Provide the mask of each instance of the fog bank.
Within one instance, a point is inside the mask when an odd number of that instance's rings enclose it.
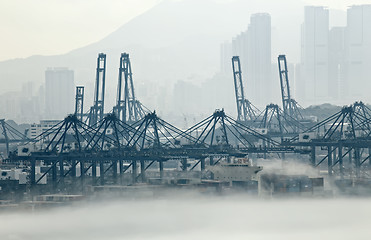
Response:
[[[234,197],[202,197],[197,200],[193,197],[133,201],[128,200],[89,204],[83,207],[62,208],[33,213],[2,213],[0,223],[0,239],[39,239],[64,239],[159,239],[279,239],[292,240],[333,239],[342,240],[355,239],[360,240],[369,238],[370,214],[369,199],[317,199],[265,200],[249,199],[244,196]]]

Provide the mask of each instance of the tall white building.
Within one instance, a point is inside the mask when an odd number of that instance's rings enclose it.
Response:
[[[328,79],[329,86],[328,93],[331,98],[338,104],[347,104],[349,91],[348,90],[348,85],[346,79],[346,72],[345,43],[345,27],[332,27],[329,32],[329,81]]]
[[[34,138],[39,136],[44,132],[52,128],[55,129],[56,129],[55,125],[56,125],[61,121],[57,120],[40,120],[40,123],[35,123],[31,124],[31,127],[29,131],[28,132],[28,137],[30,138]]]
[[[369,92],[371,85],[370,70],[371,72],[371,5],[360,5],[358,6],[351,6],[347,11],[347,21],[345,46],[346,50],[347,68],[347,83],[349,87],[349,94],[352,100],[361,100],[370,102],[371,98]]]
[[[242,32],[232,39],[232,55],[240,56],[242,76],[244,81],[245,90],[247,94],[246,97],[255,105],[262,107],[271,102],[272,81],[271,72],[271,16],[267,13],[257,13],[252,15],[251,16],[247,31]]]
[[[328,80],[328,67],[329,69],[328,61],[329,45],[328,47],[329,39],[329,12],[327,8],[314,6],[306,6],[304,10],[304,22],[302,26],[301,49],[301,66],[300,73],[301,71],[300,81],[298,84],[298,88],[300,88],[306,102],[306,103],[317,104],[328,100],[329,87]]]
[[[66,68],[48,68],[45,72],[45,118],[50,119],[62,119],[68,115],[74,112],[74,94],[75,90],[74,79],[74,74],[73,70],[69,70]]]
[[[251,17],[247,32],[248,36],[247,59],[247,81],[251,84],[251,88],[248,88],[248,94],[252,96],[252,101],[259,106],[265,106],[274,100],[271,98],[272,94],[271,57],[271,16],[267,13],[258,13],[251,15]]]
[[[222,73],[231,75],[232,71],[232,69],[231,60],[233,56],[232,49],[232,43],[227,41],[220,45],[220,69]]]

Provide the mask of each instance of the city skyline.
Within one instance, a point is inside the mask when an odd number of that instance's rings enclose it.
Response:
[[[329,39],[329,10],[324,7],[320,7],[306,6],[304,11],[305,11],[304,21],[301,28],[301,53],[300,72],[301,74],[298,83],[300,83],[299,88],[302,92],[302,99],[306,101],[319,102],[328,101],[329,92],[328,79],[328,67],[329,63],[328,59]]]
[[[325,13],[321,21],[315,22],[315,18],[311,19],[326,36],[319,42],[312,41],[312,49],[316,49],[317,57],[322,54],[322,59],[308,58],[304,61],[296,61],[292,54],[280,50],[277,37],[283,30],[275,28],[270,12],[253,12],[246,17],[248,21],[240,23],[241,27],[229,36],[231,43],[223,43],[224,36],[220,37],[215,41],[218,45],[222,44],[222,52],[227,51],[226,56],[221,59],[205,55],[202,60],[202,54],[195,58],[191,69],[173,62],[181,67],[171,73],[166,72],[156,66],[170,66],[171,58],[168,52],[149,49],[149,53],[138,52],[138,48],[130,47],[134,62],[135,85],[139,96],[143,103],[151,109],[156,109],[159,113],[170,114],[174,112],[183,112],[187,115],[196,110],[194,114],[201,115],[218,107],[225,107],[233,113],[233,94],[231,77],[231,55],[241,55],[241,61],[244,84],[246,85],[248,99],[262,110],[267,104],[280,102],[277,62],[277,52],[287,55],[288,61],[289,79],[292,93],[302,106],[325,103],[341,104],[359,100],[359,94],[352,98],[341,98],[342,102],[337,101],[340,93],[353,92],[347,86],[347,78],[339,66],[346,66],[346,62],[337,62],[339,54],[345,55],[345,46],[342,46],[340,37],[346,35],[344,26],[330,27],[331,16],[329,8],[316,7],[308,7],[304,9],[319,9]],[[69,55],[68,65],[61,65],[62,61],[47,61],[44,70],[48,67],[67,67],[76,72],[75,83],[86,87],[85,110],[92,104],[92,97],[96,49],[88,54],[90,65],[79,62],[79,65],[69,65],[70,62],[78,62],[79,54],[89,48],[83,48]],[[26,83],[31,82],[34,89],[32,97],[35,107],[27,107],[27,114],[20,114],[8,109],[12,106],[16,109],[24,101],[15,94],[4,103],[5,109],[5,117],[12,116],[17,119],[21,116],[24,121],[30,121],[34,117],[23,117],[27,115],[36,115],[40,117],[54,117],[45,115],[44,107],[40,107],[40,95],[45,96],[45,86],[39,87],[41,77],[37,77],[37,82],[31,74]],[[115,92],[117,75],[117,65],[112,60],[119,49],[121,38],[128,32],[122,31],[107,38],[105,44],[98,43],[98,50],[105,46],[117,46],[112,50],[108,49],[107,93]],[[210,59],[214,62],[220,62],[223,72],[226,76],[214,76],[220,68],[218,64],[212,64],[204,65],[205,60]],[[192,57],[203,49],[202,44],[197,51],[177,54],[186,59]],[[110,109],[115,99],[113,94],[109,94],[105,108]],[[308,30],[308,36],[321,34],[313,34],[316,30],[302,27]],[[161,40],[168,38],[164,36],[155,42],[156,47],[161,46]],[[219,55],[218,48],[210,48],[214,55]],[[178,28],[177,24],[166,26],[163,30],[170,27]],[[199,69],[206,70],[204,74],[199,76]],[[68,104],[71,109],[73,104],[71,96]],[[318,62],[322,66],[322,70],[318,70]],[[301,50],[293,44],[292,49]],[[332,40],[334,44],[324,43]],[[306,80],[299,74],[305,74]],[[206,92],[206,88],[214,89]],[[223,94],[226,99],[219,98]],[[226,77],[231,80],[223,81]],[[309,78],[312,73],[317,74]],[[303,22],[307,21],[304,15]],[[317,50],[324,47],[326,50]],[[200,17],[204,12],[200,11]],[[228,89],[228,95],[224,92]]]
[[[358,86],[367,86],[367,70],[371,65],[367,57],[371,47],[370,33],[368,20],[371,16],[371,4],[348,7],[345,26],[330,26],[331,16],[328,8],[321,6],[307,6],[303,9],[305,13],[301,31],[301,60],[293,63],[289,57],[289,78],[293,95],[297,95],[300,102],[305,105],[329,102],[336,104],[345,104],[349,101],[356,100],[369,101],[365,89]],[[220,70],[224,73],[230,74],[231,70],[230,61],[232,56],[240,56],[243,71],[244,83],[247,87],[247,96],[251,101],[259,106],[262,104],[258,96],[269,96],[273,99],[278,96],[272,96],[272,84],[276,83],[275,76],[277,71],[275,57],[272,53],[268,58],[273,60],[268,64],[256,63],[260,61],[255,56],[263,57],[265,51],[272,49],[270,44],[256,51],[265,41],[261,37],[258,46],[251,47],[250,23],[248,29],[235,36],[229,41],[221,43],[220,52]],[[267,74],[271,71],[270,84],[266,81],[257,81],[254,76],[259,66],[264,66]],[[264,31],[261,25],[259,31]],[[265,99],[267,105],[270,100]],[[271,42],[274,46],[274,38]],[[274,85],[274,89],[279,87]],[[269,64],[272,64],[271,70]]]
[[[62,1],[54,0],[45,2],[40,0],[29,2],[25,2],[21,0],[14,1],[3,1],[0,5],[0,27],[3,31],[2,40],[0,47],[1,52],[0,61],[8,60],[18,58],[25,58],[35,55],[54,55],[63,54],[78,48],[98,41],[132,19],[160,3],[165,0],[146,0],[136,1],[124,0],[126,1],[112,0],[108,1],[103,5],[98,1],[91,1],[87,2],[83,0],[73,1]],[[351,5],[368,4],[369,0],[304,0],[303,3],[307,5],[320,5],[344,11]],[[74,36],[74,38],[67,38],[68,34]],[[101,29],[98,31],[94,31],[95,28]],[[96,18],[98,14],[103,17]],[[26,44],[23,39],[28,39]]]
[[[32,0],[0,0],[0,53],[0,213],[2,217],[0,239],[162,239],[261,239],[310,240],[319,238],[332,239],[368,239],[371,209],[366,205],[371,194],[371,101],[369,72],[371,68],[371,0],[139,0]]]
[[[232,38],[231,44],[225,43],[222,44],[221,61],[223,65],[221,70],[226,74],[230,74],[231,70],[231,60],[232,56],[239,56],[241,60],[243,82],[246,87],[246,92],[250,100],[255,104],[260,106],[266,104],[266,96],[271,96],[272,92],[272,74],[271,70],[272,66],[271,57],[272,59],[271,34],[271,17],[269,13],[255,13],[250,16],[250,23],[245,31]],[[273,101],[272,97],[269,101]]]

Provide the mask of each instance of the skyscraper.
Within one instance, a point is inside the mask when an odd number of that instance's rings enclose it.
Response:
[[[68,114],[73,113],[74,109],[74,93],[75,89],[74,82],[74,72],[65,68],[48,68],[45,72],[45,119],[63,119]]]
[[[251,86],[248,90],[248,94],[252,96],[253,101],[260,106],[266,105],[272,101],[270,97],[272,92],[271,85],[272,87],[271,72],[271,16],[267,13],[258,13],[251,15],[251,17],[247,32],[248,36],[247,59],[247,79]]]
[[[232,70],[231,63],[231,59],[233,55],[232,52],[232,46],[231,42],[226,41],[220,45],[220,71],[225,74],[231,74],[231,68]]]
[[[329,84],[328,93],[330,97],[338,103],[342,103],[341,101],[346,99],[348,95],[348,90],[347,83],[345,77],[346,62],[345,57],[345,27],[333,27],[329,32],[329,78],[328,82]]]
[[[358,100],[371,101],[369,90],[371,86],[370,76],[371,62],[371,5],[361,5],[357,6],[351,6],[347,11],[347,17],[346,38],[345,42],[347,65],[347,82],[349,86],[349,93],[353,100]]]
[[[327,8],[314,6],[306,6],[304,10],[304,22],[302,26],[301,51],[301,67],[300,71],[301,73],[300,82],[298,82],[298,87],[302,89],[306,102],[313,103],[320,103],[328,100],[328,58],[329,26],[329,12]]]
[[[271,66],[271,16],[267,13],[258,13],[251,15],[247,31],[242,32],[232,39],[232,54],[240,56],[242,75],[248,99],[256,105],[263,106],[272,101],[271,96]]]

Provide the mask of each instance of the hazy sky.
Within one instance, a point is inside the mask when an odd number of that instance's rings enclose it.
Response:
[[[12,58],[26,57],[37,54],[46,55],[61,54],[97,41],[104,37],[118,28],[126,22],[149,9],[162,0],[159,0],[91,0],[0,0],[0,26],[1,32],[0,57],[0,61]]]
[[[104,1],[98,0],[34,0],[30,1],[26,0],[0,0],[0,28],[1,32],[0,49],[0,61],[15,58],[22,58],[34,55],[48,55],[61,54],[97,41],[101,39],[118,28],[126,22],[162,1],[163,0],[108,0]],[[371,3],[371,0],[303,0],[308,4],[325,5],[329,7],[345,10],[349,5]],[[234,1],[232,0],[214,0],[217,1]]]

